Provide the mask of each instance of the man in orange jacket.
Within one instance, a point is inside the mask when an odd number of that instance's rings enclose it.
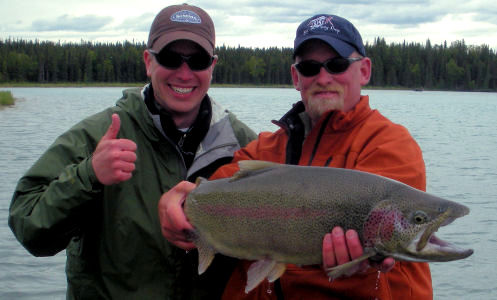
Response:
[[[420,148],[405,127],[392,122],[369,106],[369,96],[361,96],[361,87],[368,83],[371,75],[371,61],[366,55],[360,34],[350,22],[338,16],[320,14],[305,20],[297,29],[294,47],[295,64],[290,67],[295,88],[300,92],[302,99],[295,106],[276,123],[282,128],[273,133],[262,132],[258,139],[235,153],[233,162],[220,168],[210,179],[232,176],[238,169],[236,162],[242,160],[263,160],[291,164],[335,167],[353,169],[374,173],[400,181],[422,190],[426,189],[425,167]],[[321,266],[303,267],[289,265],[280,279],[273,283],[265,281],[245,295],[246,273],[250,262],[241,261],[233,272],[223,295],[224,299],[376,299],[429,299],[433,298],[430,271],[427,263],[396,262],[391,258],[386,258],[379,267],[382,273],[366,264],[358,268],[351,276],[330,282]],[[190,249],[195,246],[185,238],[184,230],[192,229],[183,213],[181,204],[194,186],[188,183],[181,183],[160,198],[159,211],[163,235],[172,243],[185,249]],[[332,267],[349,261],[360,256],[363,250],[356,232],[351,230],[344,233],[341,228],[335,228],[323,238],[323,257],[324,267]]]

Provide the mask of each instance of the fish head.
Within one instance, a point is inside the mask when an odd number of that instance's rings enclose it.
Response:
[[[364,244],[365,248],[372,248],[381,257],[391,256],[399,260],[422,262],[449,261],[466,258],[472,254],[474,250],[460,248],[435,236],[435,232],[442,226],[448,225],[456,219],[469,213],[469,208],[465,206],[451,201],[436,197],[426,193],[421,192],[415,194],[422,195],[421,199],[406,198],[386,200],[379,203],[373,208],[364,224],[363,231]]]

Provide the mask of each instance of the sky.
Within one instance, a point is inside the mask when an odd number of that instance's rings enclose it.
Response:
[[[465,40],[466,45],[487,45],[497,52],[497,7],[494,0],[358,0],[249,0],[191,0],[186,3],[200,7],[207,11],[212,18],[216,28],[216,46],[222,46],[262,48],[275,47],[292,47],[296,29],[301,22],[316,14],[325,13],[338,15],[347,19],[353,23],[362,35],[363,41],[372,44],[377,37],[384,38],[387,44],[393,43],[412,42],[424,44],[429,39],[432,45],[441,45],[446,41],[448,45],[455,41]],[[0,40],[13,39],[65,42],[146,42],[151,24],[155,16],[164,6],[186,2],[179,1],[133,0],[0,0]]]

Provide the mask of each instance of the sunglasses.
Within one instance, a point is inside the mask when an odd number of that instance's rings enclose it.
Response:
[[[153,54],[159,64],[165,68],[173,70],[177,69],[185,62],[192,71],[202,71],[206,69],[211,66],[214,60],[215,56],[211,56],[206,53],[202,52],[196,53],[192,55],[188,56],[182,55],[176,52],[164,50],[159,53],[154,52],[154,51],[149,49],[149,52]]]
[[[308,60],[297,63],[295,66],[299,73],[306,77],[310,77],[319,74],[321,67],[324,67],[326,71],[332,74],[339,74],[345,72],[352,63],[359,61],[363,59],[363,57],[348,58],[340,57],[335,57],[330,59],[329,59],[322,63],[312,60]]]

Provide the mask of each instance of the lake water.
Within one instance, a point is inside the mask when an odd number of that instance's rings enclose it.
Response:
[[[439,230],[438,236],[461,246],[473,248],[476,252],[468,259],[452,262],[431,264],[435,299],[497,299],[497,98],[496,93],[428,92],[371,90],[363,92],[370,95],[372,105],[393,121],[405,125],[423,149],[427,170],[428,192],[462,203],[470,207],[470,214]],[[7,225],[8,207],[17,181],[57,136],[81,119],[114,104],[121,95],[122,88],[0,88],[12,91],[15,97],[20,98],[13,107],[0,108],[0,299],[64,299],[66,286],[64,269],[65,253],[60,253],[54,257],[34,258],[18,243]],[[214,88],[210,92],[211,96],[234,113],[256,131],[277,129],[268,120],[280,118],[298,98],[298,93],[292,89],[260,89]]]

